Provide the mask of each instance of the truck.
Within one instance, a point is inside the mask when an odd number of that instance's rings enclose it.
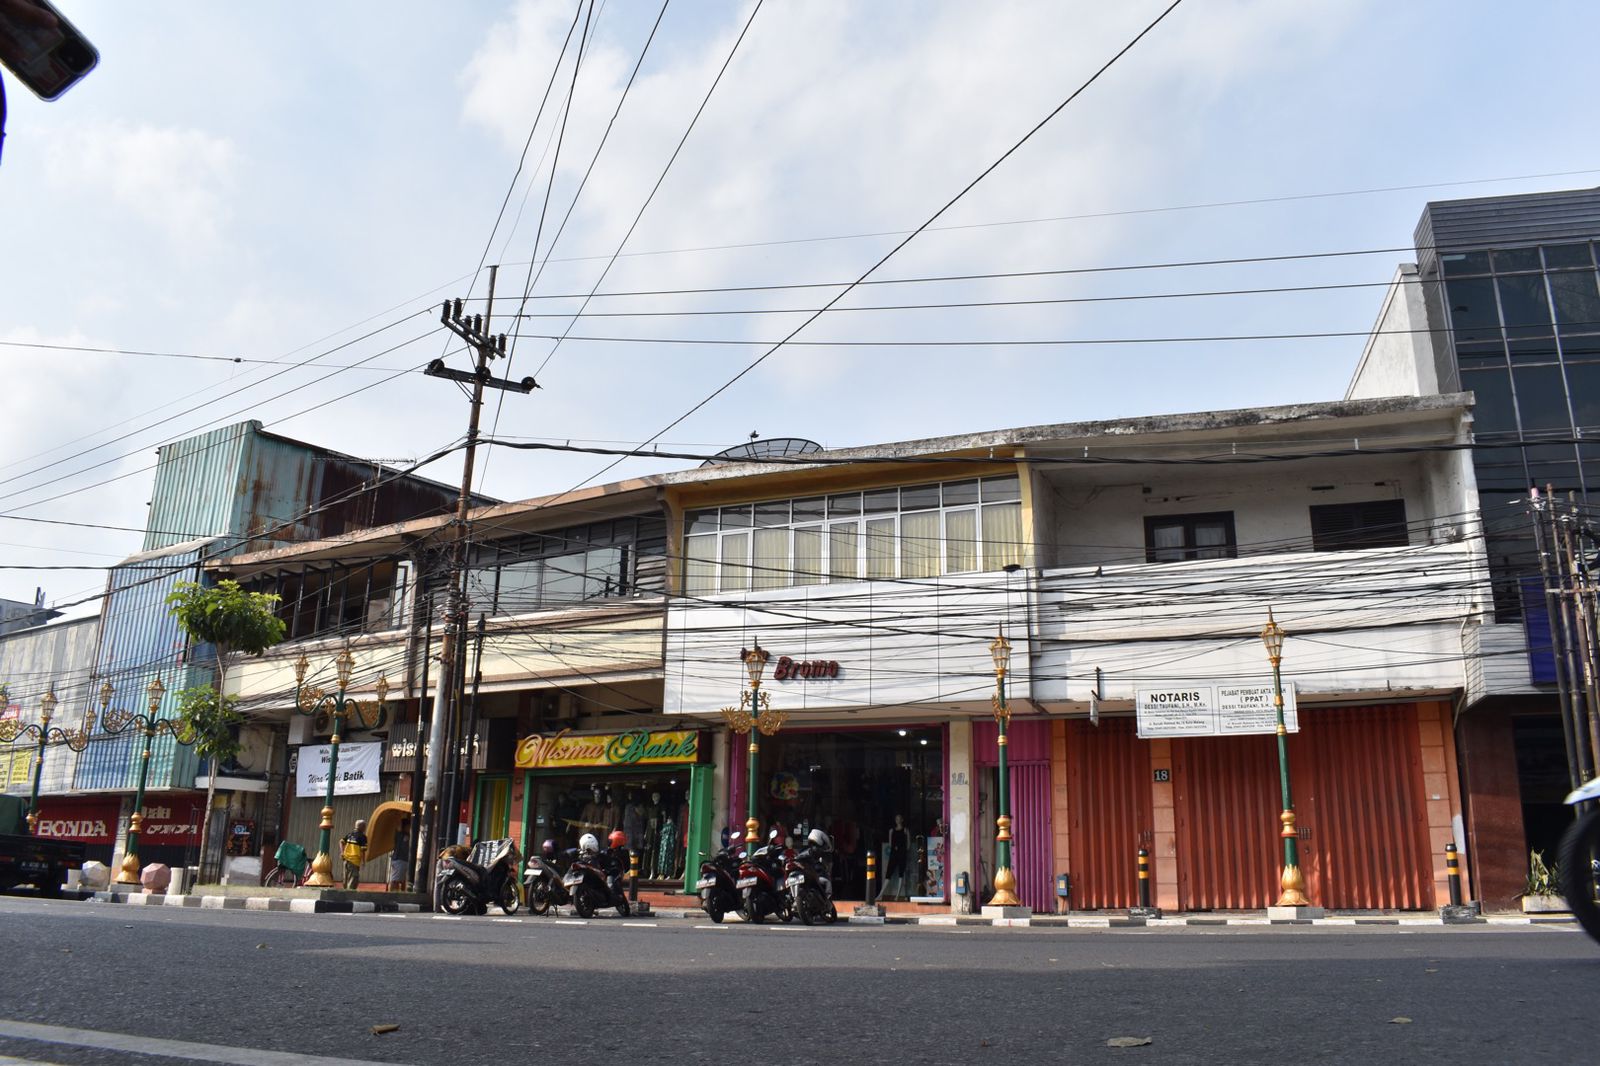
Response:
[[[80,842],[41,837],[28,833],[25,819],[26,805],[20,797],[0,795],[0,894],[30,888],[30,894],[59,898],[69,870],[78,869],[85,860],[85,845]]]

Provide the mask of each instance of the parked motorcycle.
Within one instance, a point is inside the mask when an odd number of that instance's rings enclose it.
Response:
[[[1600,806],[1596,806],[1578,818],[1568,829],[1563,837],[1559,852],[1559,865],[1562,891],[1573,914],[1585,931],[1596,941],[1600,941],[1600,899],[1596,896],[1600,888]],[[1569,794],[1564,802],[1570,805],[1600,800],[1600,778],[1596,778]]]
[[[789,895],[784,884],[784,869],[787,858],[783,842],[774,829],[769,838],[769,843],[741,860],[736,887],[742,892],[740,911],[746,921],[758,924],[769,914],[787,922],[792,920],[794,915]]]
[[[743,841],[734,841],[712,856],[702,861],[696,887],[700,894],[702,908],[713,923],[720,923],[727,912],[739,910],[741,903],[741,893],[737,885],[740,875],[740,863],[744,849]]]
[[[785,862],[785,887],[789,895],[791,909],[806,926],[820,921],[834,923],[838,917],[832,894],[832,882],[829,876],[832,848],[831,840],[821,829],[814,829],[806,836],[806,845]]]
[[[538,854],[530,855],[526,864],[524,878],[524,893],[530,913],[537,915],[543,915],[560,906],[569,905],[573,900],[563,881],[567,868],[578,852],[570,850],[564,855],[558,851],[554,840],[545,840]]]
[[[631,909],[625,890],[622,875],[626,867],[626,859],[619,859],[619,854],[625,854],[625,849],[614,847],[606,852],[599,851],[597,839],[586,833],[581,840],[579,850],[562,879],[563,886],[569,893],[578,916],[587,920],[602,908],[614,907],[620,916],[629,917]]]
[[[509,916],[521,906],[517,873],[521,866],[520,854],[511,838],[480,841],[473,846],[464,858],[456,848],[447,848],[441,857],[438,889],[441,908],[448,914],[485,914],[490,904],[496,904]]]

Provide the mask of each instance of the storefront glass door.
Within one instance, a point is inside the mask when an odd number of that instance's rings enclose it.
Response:
[[[478,779],[473,840],[502,838],[508,835],[510,820],[510,778],[504,775],[485,776]]]
[[[553,840],[558,851],[576,847],[584,833],[593,833],[603,845],[612,831],[621,829],[627,836],[628,846],[640,854],[640,880],[648,882],[683,880],[690,819],[690,767],[643,773],[550,774],[530,773],[527,779],[526,839],[530,850],[538,849],[545,840]]]

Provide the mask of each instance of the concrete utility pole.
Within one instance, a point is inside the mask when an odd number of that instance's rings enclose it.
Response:
[[[470,536],[471,489],[484,387],[529,393],[537,386],[532,376],[515,381],[490,376],[489,365],[494,358],[506,356],[506,336],[489,332],[498,266],[490,266],[488,299],[484,316],[465,316],[461,299],[444,302],[440,321],[476,351],[475,369],[469,372],[448,369],[441,358],[431,361],[424,374],[471,385],[470,408],[462,477],[453,536],[439,675],[439,688],[430,725],[426,773],[423,785],[421,823],[423,838],[419,850],[419,869],[428,879],[431,892],[433,857],[445,842],[454,843],[456,819],[459,806],[460,711],[469,605],[465,592],[465,576]],[[447,751],[452,759],[446,769],[445,758]]]

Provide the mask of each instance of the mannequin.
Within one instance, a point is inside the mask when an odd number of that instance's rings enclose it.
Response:
[[[591,791],[591,800],[585,804],[580,815],[579,824],[573,827],[580,833],[589,832],[601,835],[609,832],[609,827],[602,827],[603,795],[600,785],[593,785]]]
[[[644,860],[647,865],[646,877],[653,879],[660,877],[657,861],[657,849],[662,820],[661,795],[658,791],[652,791],[648,803],[643,810],[644,830],[642,841]]]
[[[627,836],[629,847],[637,850],[643,846],[644,809],[636,792],[630,791],[626,794],[620,825]]]
[[[665,879],[673,877],[676,870],[676,855],[679,850],[678,843],[678,829],[670,815],[664,818],[661,825],[658,846],[656,850],[656,874],[658,878]]]
[[[884,877],[884,898],[907,898],[906,883],[907,863],[910,846],[910,835],[904,824],[904,816],[897,813],[894,817],[894,826],[889,831],[887,841],[888,854]]]
[[[607,835],[613,830],[620,828],[621,810],[615,799],[615,794],[608,790],[604,794],[604,801],[599,817],[601,828],[595,830],[598,835]]]

